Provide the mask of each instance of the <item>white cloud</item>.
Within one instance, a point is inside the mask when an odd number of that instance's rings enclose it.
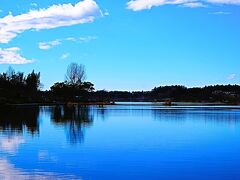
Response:
[[[213,12],[209,14],[220,15],[228,15],[233,14],[231,12],[217,11],[218,12]]]
[[[206,0],[207,2],[215,4],[229,4],[236,5],[240,5],[240,0]]]
[[[19,54],[18,55],[18,51],[21,50],[17,47],[11,47],[13,48],[8,48],[4,49],[0,48],[0,64],[27,64],[33,62],[33,60],[29,60],[23,57]]]
[[[77,39],[81,42],[89,42],[98,38],[95,36],[84,36],[86,37],[81,37]]]
[[[0,19],[0,43],[8,43],[11,39],[15,38],[18,34],[23,32],[27,30],[34,30],[51,29],[59,27],[68,26],[79,24],[89,23],[94,21],[96,17],[103,16],[103,14],[97,4],[94,0],[84,0],[74,5],[70,4],[53,5],[46,9],[32,10],[25,14],[14,16],[10,14]]]
[[[194,8],[205,7],[207,6],[200,2],[188,2],[190,3],[186,3],[182,5],[183,7]]]
[[[138,11],[143,10],[150,9],[153,7],[161,6],[166,5],[180,5],[186,7],[193,8],[202,7],[206,7],[208,3],[209,4],[225,4],[240,5],[240,0],[130,0],[127,4],[127,9],[133,10],[134,11]]]
[[[236,79],[236,74],[231,74],[228,76],[228,80],[232,80]]]
[[[36,3],[31,3],[30,5],[34,7],[37,7],[39,5]]]
[[[63,41],[67,41],[80,42],[84,42],[82,43],[93,41],[91,40],[95,40],[99,37],[93,36],[83,36],[78,38],[74,37],[70,37],[60,40]]]
[[[95,36],[83,36],[78,38],[72,37],[65,38],[63,39],[58,39],[48,42],[40,42],[38,45],[39,48],[43,50],[47,50],[59,45],[60,45],[65,41],[70,41],[75,42],[86,43],[96,39],[98,38]]]
[[[104,14],[105,16],[109,16],[109,14],[108,10],[105,10]]]
[[[186,0],[132,0],[127,3],[127,8],[130,9],[134,11],[138,11],[146,9],[151,9],[153,7],[165,5],[170,4],[177,5],[181,5],[187,3],[193,2],[194,1]]]
[[[66,53],[62,54],[63,55],[59,58],[63,59],[67,59],[70,55],[70,53]]]
[[[64,39],[67,41],[77,41],[77,38],[71,37],[69,37]]]
[[[99,37],[93,36],[83,36],[78,38],[74,37],[70,37],[60,40],[63,41],[68,41],[79,42],[82,43],[80,42],[84,43],[89,42],[93,40],[95,40]]]
[[[53,47],[61,44],[60,40],[53,40],[55,41],[45,42],[40,42],[39,44],[39,48],[43,50],[47,50],[48,49],[53,48]]]

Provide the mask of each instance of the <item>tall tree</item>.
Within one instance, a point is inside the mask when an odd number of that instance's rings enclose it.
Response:
[[[26,84],[27,88],[32,89],[30,90],[35,91],[39,90],[40,86],[40,73],[35,73],[33,69],[32,73],[29,74],[26,79]]]
[[[86,74],[84,65],[75,63],[71,63],[68,67],[67,70],[66,77],[65,75],[67,83],[72,84],[82,84],[86,77]]]

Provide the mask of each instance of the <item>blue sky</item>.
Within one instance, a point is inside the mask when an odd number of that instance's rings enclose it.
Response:
[[[176,84],[190,86],[202,86],[212,84],[235,84],[240,82],[240,22],[240,0],[135,0],[131,1],[87,0],[82,1],[64,0],[7,0],[0,0],[0,72],[6,71],[10,65],[16,70],[27,73],[34,69],[41,72],[41,80],[46,90],[55,82],[63,81],[67,66],[70,62],[77,62],[85,65],[87,73],[87,79],[95,84],[95,89],[120,90],[149,90],[156,86]]]

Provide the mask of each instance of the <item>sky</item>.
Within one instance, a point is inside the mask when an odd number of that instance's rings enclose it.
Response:
[[[0,72],[5,72],[10,65],[17,71],[28,73],[33,70],[41,72],[41,81],[44,89],[48,89],[56,82],[63,82],[67,67],[72,61],[86,66],[87,80],[93,82],[96,90],[148,90],[161,85],[183,85],[190,87],[218,84],[240,84],[240,0],[117,0],[113,1],[105,0],[7,0],[0,0]]]

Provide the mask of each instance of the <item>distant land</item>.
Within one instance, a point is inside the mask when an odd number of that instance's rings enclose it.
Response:
[[[13,104],[27,104],[31,103],[44,104],[61,104],[70,103],[93,104],[114,104],[114,102],[164,102],[165,105],[170,105],[174,102],[210,103],[231,104],[240,104],[240,85],[214,85],[210,86],[189,88],[181,85],[163,86],[155,87],[151,90],[147,91],[118,91],[94,90],[94,84],[90,82],[85,81],[85,70],[83,65],[74,63],[72,63],[67,67],[66,80],[63,82],[56,82],[50,89],[45,91],[41,90],[40,73],[33,71],[27,75],[21,72],[16,72],[11,67],[4,73],[0,74],[0,105]]]

